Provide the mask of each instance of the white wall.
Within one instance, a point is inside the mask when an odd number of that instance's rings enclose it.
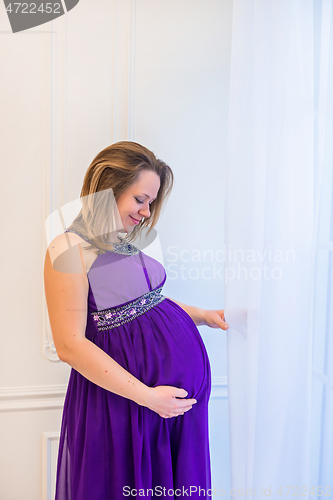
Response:
[[[70,370],[69,365],[49,360],[52,356],[43,289],[43,266],[46,247],[44,221],[51,212],[79,196],[85,171],[96,154],[110,143],[127,139],[142,143],[171,166],[176,178],[175,188],[157,227],[168,277],[163,293],[183,302],[206,308],[223,308],[223,283],[219,250],[223,248],[224,169],[226,154],[232,0],[95,0],[81,0],[72,11],[53,22],[12,35],[4,8],[0,8],[0,37],[2,60],[1,99],[2,118],[1,129],[2,172],[1,197],[3,242],[1,263],[2,347],[0,354],[0,498],[4,500],[32,500],[53,498],[57,435],[60,429],[63,401]],[[224,331],[199,327],[211,360],[213,388],[210,404],[210,425],[213,486],[227,490],[229,486],[229,448],[226,376],[226,337]]]

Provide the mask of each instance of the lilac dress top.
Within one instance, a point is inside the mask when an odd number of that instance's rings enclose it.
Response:
[[[211,371],[208,355],[201,336],[191,317],[177,304],[160,293],[167,277],[163,265],[133,246],[137,253],[126,254],[110,251],[98,256],[87,274],[89,283],[87,319],[85,336],[129,372],[149,387],[165,385],[186,389],[188,398],[194,398],[198,400],[190,410],[176,417],[164,418],[152,410],[94,384],[72,367],[64,404],[58,453],[55,500],[118,500],[126,498],[182,498],[201,499],[212,498],[209,440],[208,404],[211,391]]]

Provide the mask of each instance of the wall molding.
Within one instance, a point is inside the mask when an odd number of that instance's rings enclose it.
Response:
[[[47,241],[51,235],[47,233],[46,220],[51,214],[65,204],[66,190],[67,146],[66,142],[67,130],[67,97],[66,93],[67,85],[67,14],[50,22],[49,45],[45,45],[47,50],[45,55],[46,65],[49,69],[45,78],[45,113],[48,125],[45,129],[43,141],[46,146],[45,151],[45,165],[42,170],[43,182],[43,207],[42,211],[43,261],[47,251]],[[43,317],[43,351],[47,359],[51,361],[59,361],[53,340],[46,303],[45,293],[43,293],[42,313]]]
[[[0,388],[0,412],[7,412],[33,410],[58,409],[63,408],[64,401],[67,389],[67,385],[54,385],[50,386],[38,386],[24,387]]]
[[[39,410],[62,409],[64,404],[67,389],[67,385],[51,385],[49,386],[15,387],[11,388],[0,388],[0,412],[8,412],[34,410],[35,411]],[[212,389],[210,399],[228,399],[227,381],[227,377],[212,377]]]
[[[43,500],[53,500],[55,492],[56,467],[58,449],[60,436],[60,432],[44,432],[43,435]]]
[[[228,399],[228,390],[227,377],[225,376],[222,376],[218,377],[212,377],[212,389],[211,393],[210,400],[214,399]]]
[[[117,142],[123,140],[134,141],[134,106],[135,84],[135,63],[136,41],[136,0],[114,0],[113,9],[113,43],[112,60],[113,74],[111,85],[112,92],[111,129],[111,143]]]

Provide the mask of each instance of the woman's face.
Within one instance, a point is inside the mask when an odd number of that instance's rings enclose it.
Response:
[[[150,205],[157,196],[160,186],[160,177],[154,171],[144,170],[140,172],[138,181],[133,184],[118,198],[117,203],[118,210],[120,215],[125,232],[130,233],[133,229],[140,221],[144,217],[146,218],[150,216]]]

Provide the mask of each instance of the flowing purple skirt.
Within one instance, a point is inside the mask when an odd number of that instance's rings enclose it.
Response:
[[[106,390],[88,380],[72,367],[64,406],[59,445],[55,500],[116,500],[126,498],[183,498],[202,499],[211,498],[211,478],[208,417],[208,405],[211,389],[211,371],[207,352],[199,331],[190,316],[177,304],[168,298],[164,299],[139,316],[119,326],[99,332],[90,314],[87,321],[86,337],[147,386],[167,385],[185,389],[188,393],[187,398],[196,398],[197,402],[190,410],[177,417],[164,418],[148,408],[139,405],[133,401]]]

